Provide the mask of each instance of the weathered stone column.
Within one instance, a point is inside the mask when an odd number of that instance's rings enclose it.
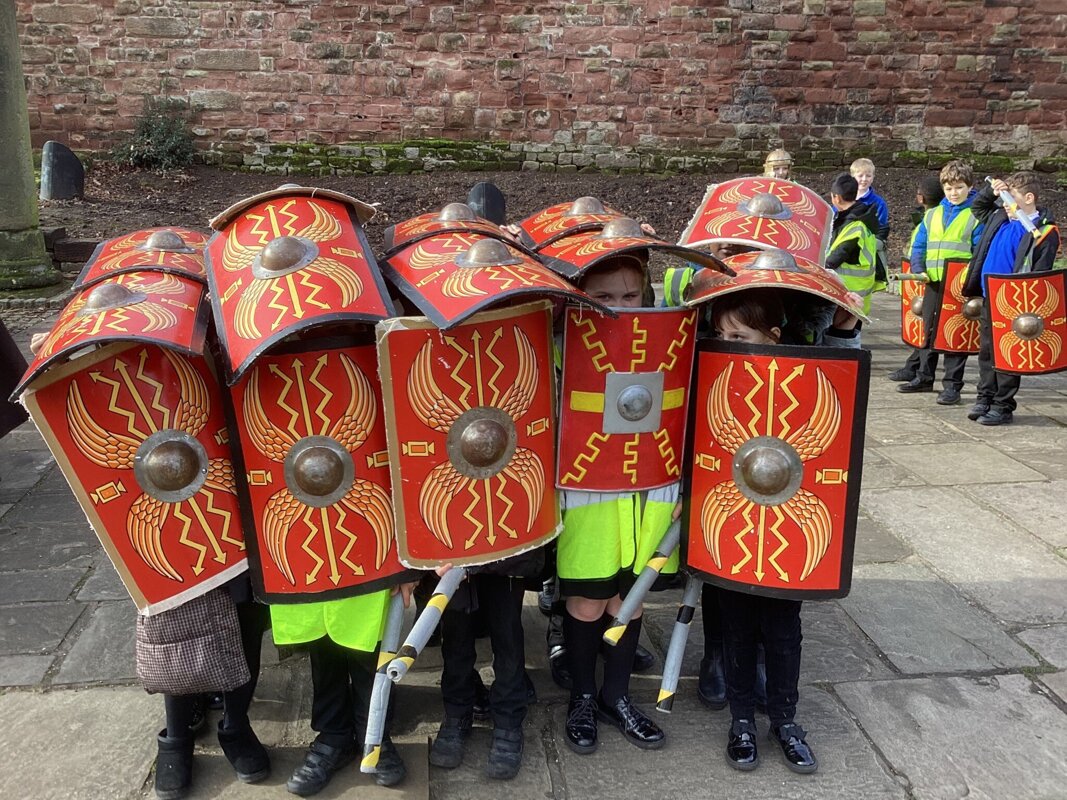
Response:
[[[0,5],[0,158],[4,165],[0,170],[0,289],[26,288],[50,285],[59,281],[62,277],[53,267],[47,254],[40,228],[30,140],[28,111],[17,28],[15,3],[5,0]]]

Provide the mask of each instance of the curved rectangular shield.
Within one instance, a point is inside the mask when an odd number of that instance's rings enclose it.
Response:
[[[688,537],[682,541],[686,563],[706,580],[736,591],[797,599],[844,596],[849,592],[861,477],[870,352],[858,349],[742,345],[706,340],[699,343],[692,409],[691,473],[688,482]]]
[[[252,574],[257,596],[266,602],[283,603],[330,599],[370,592],[397,583],[406,571],[397,559],[387,447],[375,345],[326,347],[330,342],[321,339],[260,356],[232,391],[234,417],[240,442],[240,457],[236,464],[247,490],[246,517],[254,569]]]
[[[203,354],[209,313],[204,286],[201,282],[184,277],[156,272],[127,272],[107,278],[78,292],[63,310],[15,391],[15,396],[39,375],[56,363],[84,348],[117,341],[134,341],[151,342],[170,349],[194,355]]]
[[[559,446],[556,487],[588,491],[640,491],[667,485],[681,479],[689,391],[695,347],[697,311],[683,309],[618,310],[618,319],[599,318],[572,306],[565,314]]]
[[[517,299],[529,300],[544,297],[553,297],[584,304],[608,315],[612,312],[516,246],[501,239],[467,231],[435,234],[396,251],[382,266],[386,277],[439,328],[448,329],[490,306],[513,302]]]
[[[439,211],[421,215],[397,223],[392,230],[391,242],[387,242],[386,258],[400,249],[429,237],[447,233],[458,232],[476,233],[508,241],[512,246],[517,243],[497,225],[476,216],[469,206],[459,203],[450,203]]]
[[[710,186],[694,215],[679,239],[679,244],[690,247],[700,247],[714,243],[731,243],[752,246],[762,249],[777,248],[819,263],[823,263],[831,240],[833,209],[819,194],[808,188],[787,180],[764,177],[744,177]]]
[[[901,291],[901,338],[904,343],[915,348],[924,348],[926,332],[922,314],[923,297],[926,289],[925,281],[902,279],[900,283]],[[911,275],[910,259],[903,259],[902,264],[902,274]]]
[[[207,283],[203,252],[209,237],[195,230],[176,228],[153,228],[136,231],[100,243],[97,247],[74,284],[76,288],[89,286],[110,276],[128,272],[145,271],[171,273]]]
[[[558,535],[559,511],[550,477],[555,454],[555,396],[550,303],[540,302],[486,311],[445,332],[425,318],[398,318],[378,325],[378,339],[400,560],[411,567],[431,568],[449,563],[460,567],[487,563],[542,545]]]
[[[969,354],[979,353],[980,329],[980,321],[982,304],[981,298],[964,298],[963,289],[970,262],[961,260],[950,260],[945,262],[944,292],[937,320],[937,327],[933,348],[938,351]]]
[[[1064,304],[1067,293],[1067,270],[984,276],[987,300],[991,321],[994,367],[1000,371],[1019,374],[1042,374],[1067,370],[1067,349],[1063,346],[1067,338],[1067,309]]]
[[[553,205],[536,213],[519,223],[520,228],[537,251],[561,238],[585,231],[598,229],[614,218],[622,216],[620,212],[592,197],[583,197],[576,200]]]
[[[212,222],[218,231],[207,244],[206,259],[216,326],[225,355],[228,383],[235,383],[258,355],[293,333],[315,326],[339,322],[374,323],[395,313],[360,222],[368,207],[336,192],[311,191],[299,187],[282,189],[239,203]]]
[[[27,389],[23,400],[141,614],[150,614],[173,608],[228,581],[248,568],[220,388],[212,367],[202,358],[179,353],[152,343],[112,344],[49,370]]]

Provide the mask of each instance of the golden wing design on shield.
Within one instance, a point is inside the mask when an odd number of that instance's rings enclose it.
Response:
[[[207,423],[210,412],[210,397],[205,383],[202,377],[185,358],[164,349],[163,354],[176,371],[180,389],[180,399],[174,412],[173,427],[195,437],[200,434]]]
[[[312,201],[307,204],[313,213],[313,220],[304,228],[293,234],[317,242],[329,241],[338,238],[342,232],[342,227],[339,220],[316,202]]]
[[[363,282],[356,273],[344,264],[334,259],[321,256],[293,276],[301,281],[303,275],[317,275],[333,281],[341,291],[341,304],[347,307],[360,297],[364,288]],[[278,278],[265,282],[272,283],[283,278]]]
[[[159,330],[164,330],[173,326],[177,323],[177,317],[172,311],[156,303],[148,301],[144,301],[133,306],[127,307],[122,307],[122,310],[129,308],[140,312],[146,320],[146,324],[140,331],[147,333]]]
[[[463,298],[488,294],[487,292],[474,286],[474,279],[481,274],[481,270],[474,268],[460,268],[448,275],[442,284],[441,291],[444,296],[452,298]]]
[[[528,529],[532,529],[540,510],[545,486],[545,476],[543,464],[536,454],[526,448],[517,448],[509,462],[497,476],[502,489],[505,482],[504,477],[517,481],[522,488],[527,498],[529,508]]]
[[[373,482],[360,479],[356,479],[348,493],[339,501],[344,507],[365,519],[375,533],[376,545],[375,562],[376,570],[381,568],[392,545],[394,534],[394,525],[390,498],[383,488]],[[342,560],[348,555],[346,550]],[[350,544],[355,542],[354,536]]]
[[[147,280],[145,274],[141,274],[136,281],[131,280],[130,283],[142,292],[153,294],[180,294],[185,291],[185,287],[181,281],[175,276],[168,274],[160,274],[157,279],[151,281]]]
[[[288,489],[282,489],[270,498],[264,511],[263,522],[264,527],[263,536],[267,551],[272,561],[292,585],[296,584],[289,561],[286,548],[288,536],[297,517],[307,510],[307,506],[293,496]]]
[[[826,451],[836,438],[841,424],[841,403],[831,383],[821,369],[816,371],[817,392],[814,409],[805,424],[782,438],[797,451],[801,461],[807,461],[820,456]]]
[[[359,448],[366,439],[375,423],[377,411],[370,383],[362,371],[345,354],[340,354],[339,359],[349,384],[349,402],[345,411],[334,424],[328,435],[350,452]]]
[[[800,488],[781,508],[800,529],[806,542],[805,563],[799,580],[805,580],[819,564],[827,551],[832,533],[832,520],[829,510],[821,499],[807,490]]]
[[[426,426],[438,431],[447,432],[451,426],[464,410],[441,390],[433,377],[432,368],[432,342],[427,341],[420,350],[409,373],[407,390],[410,397],[413,411]]]
[[[136,452],[143,440],[114,431],[107,430],[95,421],[85,406],[77,383],[72,381],[67,398],[67,420],[72,440],[85,457],[99,466],[117,469],[132,469]]]
[[[237,305],[234,311],[234,330],[241,337],[247,339],[254,339],[259,337],[259,330],[255,320],[256,313],[261,304],[261,299],[268,289],[274,286],[275,280],[253,280],[250,285],[240,293]]]
[[[204,487],[232,494],[236,493],[234,474],[231,460],[223,458],[209,459],[207,476],[205,480]]]
[[[514,331],[518,364],[516,377],[505,393],[499,407],[514,420],[518,420],[526,414],[533,401],[539,381],[536,353],[529,339],[517,326]]]
[[[223,251],[222,263],[225,270],[230,272],[241,271],[250,267],[258,252],[262,249],[262,245],[248,246],[241,243],[238,238],[236,225],[231,228],[227,237]]]
[[[259,387],[259,367],[255,367],[252,371],[243,402],[244,413],[250,439],[258,451],[267,458],[276,462],[283,462],[296,440],[293,435],[270,421],[263,407]]]
[[[426,245],[421,244],[416,247],[407,261],[411,269],[419,271],[435,268],[443,264],[453,261],[463,251],[457,247],[452,252],[447,251],[439,253],[431,252]]]
[[[752,504],[742,494],[733,480],[716,485],[705,497],[701,511],[701,520],[705,544],[717,568],[721,569],[720,542],[721,531],[726,521],[746,503]]]
[[[716,441],[730,454],[735,453],[750,437],[744,428],[735,418],[729,399],[729,390],[734,364],[732,360],[715,380],[708,396],[706,411],[711,432]]]
[[[185,582],[177,570],[171,565],[164,552],[161,539],[163,527],[169,515],[171,504],[155,498],[144,492],[132,504],[127,516],[127,531],[132,547],[141,559],[152,569],[163,576],[181,582]]]
[[[424,520],[436,539],[450,549],[453,545],[447,517],[448,508],[453,498],[470,485],[475,480],[459,473],[450,462],[446,461],[432,469],[420,489],[420,512]],[[475,502],[479,499],[476,495]]]

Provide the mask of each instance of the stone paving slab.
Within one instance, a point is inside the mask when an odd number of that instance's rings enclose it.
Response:
[[[1040,675],[1040,680],[1065,703],[1067,703],[1067,670],[1053,673]]]
[[[1067,459],[1063,458],[1063,453],[1049,450],[1042,450],[1027,449],[1012,452],[1012,457],[1016,460],[1039,472],[1048,479],[1057,480],[1067,479]]]
[[[18,508],[4,520],[4,525],[10,525],[15,531],[48,531],[53,528],[73,526],[92,532],[85,514],[69,489],[65,492],[42,494],[32,493],[18,504]]]
[[[924,481],[905,467],[892,461],[884,456],[879,449],[869,445],[865,448],[861,492],[865,492],[871,489],[926,485]]]
[[[1029,483],[1015,483],[974,487],[962,486],[962,490],[978,501],[994,508],[1015,523],[1054,547],[1067,547],[1067,526],[1064,519],[1064,501],[1067,497],[1067,480],[1059,480],[1039,484]]]
[[[100,681],[115,683],[136,680],[134,655],[136,608],[131,601],[102,603],[94,611],[64,660],[54,681],[55,685]]]
[[[109,601],[130,600],[130,595],[107,555],[100,551],[94,561],[95,565],[85,582],[78,590],[77,595],[78,601]]]
[[[1011,455],[1031,451],[1042,451],[1062,454],[1067,448],[1067,427],[1047,417],[1035,414],[1017,413],[1012,424],[992,427],[975,424],[974,437],[999,451]]]
[[[16,526],[11,518],[21,515],[21,511],[14,511],[5,516],[1,523],[12,522],[17,531],[4,539],[2,564],[5,570],[15,571],[24,570],[40,570],[54,568],[88,568],[93,562],[93,558],[100,548],[99,540],[87,526],[58,525],[45,528],[27,527],[21,519]]]
[[[698,703],[678,704],[670,716],[655,714],[655,719],[667,732],[667,745],[662,751],[644,752],[625,741],[619,732],[603,722],[598,752],[585,756],[575,754],[562,742],[565,705],[554,706],[556,750],[566,780],[567,798],[661,798],[665,797],[751,800],[755,798],[840,800],[905,798],[905,791],[883,767],[874,751],[837,702],[819,689],[802,689],[797,718],[809,732],[808,740],[820,761],[819,771],[812,775],[797,775],[787,770],[781,755],[766,737],[767,719],[758,715],[760,766],[752,773],[739,773],[725,762],[725,748],[730,719],[728,711],[710,712]]]
[[[854,564],[896,562],[904,559],[911,555],[913,551],[886,527],[868,515],[861,512],[858,519],[854,556]]]
[[[138,688],[110,688],[78,691],[12,692],[0,696],[0,750],[4,755],[0,770],[0,797],[42,800],[120,800],[142,796],[141,791],[155,757],[161,701]]]
[[[896,770],[908,778],[914,800],[943,800],[966,797],[970,800],[1029,800],[1062,798],[1067,781],[1067,762],[1062,755],[1067,736],[1067,716],[1042,694],[1034,692],[1031,680],[1017,674],[977,679],[955,678],[929,678],[843,684],[834,689],[863,729]]]
[[[989,618],[970,605],[926,568],[917,563],[857,566],[854,571],[852,594],[840,601],[846,611],[900,671],[915,674],[946,672],[952,673],[1038,666],[1038,662],[1021,646],[1015,642]]]
[[[14,655],[10,656],[0,656],[0,686],[7,687],[35,686],[43,680],[55,657],[51,655],[36,656],[32,655]]]
[[[85,607],[81,604],[65,603],[61,604],[32,604],[0,607],[0,655],[39,655],[53,652],[73,626]]]
[[[946,442],[934,447],[926,445],[911,445],[887,446],[880,448],[880,452],[889,459],[905,467],[929,484],[936,486],[990,484],[1044,480],[1044,475],[1011,458],[988,444],[979,442]]]
[[[887,409],[875,408],[868,411],[866,430],[867,441],[882,445],[925,445],[959,441],[965,438],[958,430],[934,418],[913,410]]]
[[[861,507],[904,540],[939,574],[1002,621],[1036,624],[1067,621],[1067,562],[1053,554],[1030,535],[976,505],[965,495],[951,488],[933,487],[919,493],[903,489],[870,491],[861,498]]]
[[[1024,629],[1017,634],[1018,638],[1032,648],[1046,661],[1053,666],[1062,669],[1067,669],[1067,625],[1051,625],[1035,628]]]
[[[0,458],[0,502],[11,503],[16,502],[40,481],[43,475],[50,471],[55,464],[48,450],[13,449],[9,447],[5,447]]]
[[[237,782],[232,768],[219,749],[210,748],[198,750],[194,757],[194,780],[192,791],[186,796],[192,800],[290,800],[295,797],[286,790],[286,781],[296,767],[302,762],[305,750],[301,748],[271,749],[271,776],[252,786]],[[373,776],[360,773],[358,763],[350,764],[337,773],[328,787],[314,797],[321,800],[424,800],[429,797],[429,776],[428,749],[425,743],[401,743],[398,747],[408,769],[408,776],[402,784],[391,788],[378,787],[373,780]],[[150,786],[136,797],[156,798]]]
[[[10,573],[0,573],[0,605],[5,605],[30,602],[60,602],[68,599],[77,583],[85,575],[85,570],[69,569],[29,571]]]

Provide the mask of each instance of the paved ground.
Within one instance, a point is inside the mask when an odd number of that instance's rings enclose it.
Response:
[[[1015,425],[989,430],[965,419],[965,407],[938,408],[931,395],[901,396],[883,376],[903,361],[895,299],[882,295],[875,301],[875,324],[863,333],[874,360],[855,579],[849,598],[804,606],[805,643],[800,713],[822,765],[810,778],[790,774],[767,744],[762,765],[754,774],[735,773],[723,760],[728,713],[709,713],[696,702],[693,677],[702,646],[699,625],[694,625],[684,681],[672,716],[661,718],[670,738],[664,753],[641,753],[607,730],[599,753],[575,757],[560,740],[565,695],[550,682],[543,653],[543,622],[533,608],[528,615],[529,661],[540,699],[529,716],[524,771],[505,791],[515,798],[717,797],[1003,799],[1067,798],[1067,431],[1067,374],[1024,380]],[[147,795],[162,704],[135,686],[132,663],[133,607],[35,430],[25,427],[0,442],[0,686],[0,798],[139,798]],[[198,762],[198,798],[283,797],[282,780],[309,738],[307,664],[299,655],[280,662],[268,641],[261,690],[253,711],[260,737],[278,751],[276,775],[265,790],[235,784],[210,736],[205,736]],[[427,790],[425,744],[440,714],[433,651],[401,690],[399,725],[414,775],[404,797],[495,799],[506,789],[481,777],[488,731],[477,731],[465,765],[452,773],[430,770]],[[657,595],[647,615],[647,643],[662,656],[678,594]],[[354,769],[348,769],[324,797],[373,797]],[[32,313],[8,311],[4,318],[22,340],[49,324]],[[659,681],[654,676],[635,678],[635,695],[650,705]],[[972,399],[975,368],[971,364],[965,400]]]

